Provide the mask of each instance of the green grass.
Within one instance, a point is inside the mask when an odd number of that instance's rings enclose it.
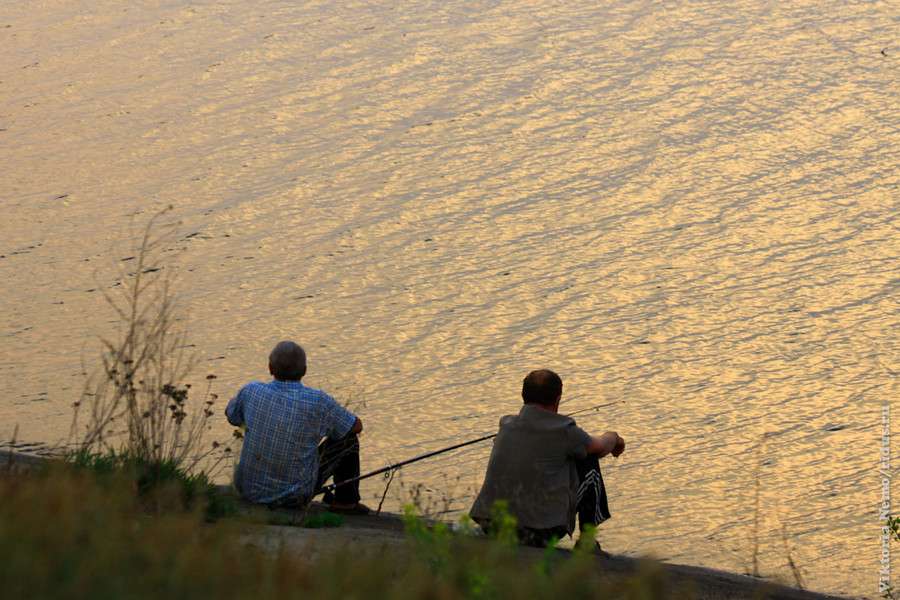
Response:
[[[180,482],[170,481],[141,491],[128,469],[103,469],[104,459],[87,468],[56,462],[31,476],[0,476],[0,589],[5,599],[29,598],[157,599],[162,598],[284,600],[290,598],[394,599],[517,598],[672,598],[661,574],[652,573],[621,579],[599,575],[589,554],[566,559],[552,549],[541,560],[523,561],[520,550],[508,543],[454,535],[445,527],[428,528],[413,515],[407,515],[408,539],[401,549],[348,544],[343,551],[320,557],[314,566],[287,551],[263,552],[240,541],[247,531],[258,527],[231,517],[209,524],[202,503],[185,503]],[[154,506],[152,513],[144,509],[147,501]]]
[[[218,489],[203,472],[193,474],[186,471],[174,460],[152,461],[131,452],[116,453],[111,451],[103,454],[76,450],[65,457],[65,462],[74,469],[92,474],[98,483],[127,483],[134,491],[136,500],[146,512],[155,512],[169,508],[173,503],[183,509],[201,511],[207,520],[211,521],[236,514],[236,500],[219,493]]]

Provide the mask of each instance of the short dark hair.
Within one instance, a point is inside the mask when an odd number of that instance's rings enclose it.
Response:
[[[306,367],[306,354],[303,348],[297,344],[290,341],[282,341],[276,345],[270,354],[269,361],[273,376],[278,380],[283,381],[299,381],[305,373]]]
[[[530,372],[523,381],[522,396],[525,403],[552,406],[556,400],[561,396],[562,390],[562,379],[554,372],[547,369],[541,369]]]

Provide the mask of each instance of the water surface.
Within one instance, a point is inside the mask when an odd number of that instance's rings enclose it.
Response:
[[[629,441],[628,452],[605,468],[614,518],[601,528],[604,549],[744,572],[751,568],[755,522],[759,525],[760,572],[791,582],[790,555],[812,589],[858,596],[877,595],[880,413],[898,393],[898,147],[898,8],[889,2],[580,1],[346,2],[231,1],[93,2],[42,1],[8,4],[0,21],[0,188],[3,351],[0,362],[0,436],[51,445],[66,437],[84,369],[96,365],[96,335],[108,334],[114,318],[99,295],[119,277],[111,246],[127,229],[170,203],[183,221],[182,253],[173,259],[203,374],[215,372],[222,403],[245,381],[266,378],[266,353],[280,338],[296,339],[310,350],[310,384],[366,400],[363,470],[493,432],[501,415],[518,410],[520,381],[531,368],[552,367],[565,379],[564,411],[620,400],[626,402],[577,418],[591,432],[614,428]],[[395,511],[418,483],[436,508],[449,504],[448,519],[469,507],[491,449],[486,443],[408,467],[392,485],[385,506]],[[385,482],[373,479],[362,486],[366,503],[378,504]],[[210,436],[228,438],[225,418],[217,418]],[[759,520],[755,516],[755,481],[761,484]]]

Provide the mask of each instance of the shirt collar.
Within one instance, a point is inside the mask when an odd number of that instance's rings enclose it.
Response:
[[[278,387],[286,389],[298,389],[304,387],[301,381],[285,381],[273,379],[272,384]]]

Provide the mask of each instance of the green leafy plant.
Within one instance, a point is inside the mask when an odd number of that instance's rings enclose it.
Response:
[[[489,536],[508,546],[515,546],[518,542],[518,533],[517,529],[518,525],[516,518],[508,513],[508,502],[500,500],[496,500],[491,511],[491,522],[487,532]]]
[[[307,516],[302,522],[302,526],[315,529],[318,528],[331,528],[343,526],[344,520],[342,515],[326,511],[322,515],[316,516]]]
[[[890,516],[889,515],[882,529],[882,536],[883,544],[888,544],[888,551],[891,541],[900,541],[900,517]],[[882,598],[889,600],[895,600],[899,597],[894,593],[894,586],[887,581],[883,580],[879,582],[880,593],[882,591]]]

